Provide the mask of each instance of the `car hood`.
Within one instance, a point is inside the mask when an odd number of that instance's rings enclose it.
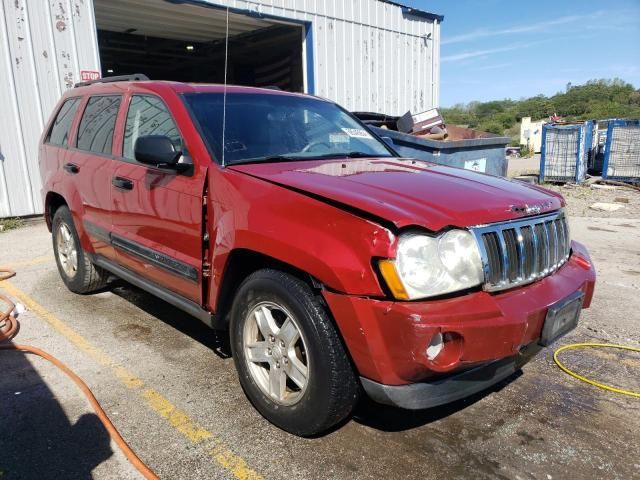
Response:
[[[358,212],[392,223],[398,228],[410,225],[419,225],[434,231],[450,226],[464,227],[501,221],[552,211],[565,206],[561,195],[533,185],[461,169],[438,165],[414,159],[392,158],[368,158],[364,159],[350,159],[282,162],[229,166],[229,168],[337,205]]]

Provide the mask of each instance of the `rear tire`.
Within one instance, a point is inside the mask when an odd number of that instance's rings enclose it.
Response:
[[[52,233],[54,254],[60,276],[68,289],[75,293],[82,294],[89,293],[104,287],[107,283],[108,277],[107,272],[93,264],[82,248],[70,210],[65,206],[61,206],[55,212],[52,223]]]
[[[320,299],[307,284],[296,277],[278,270],[264,269],[251,274],[239,287],[232,306],[230,331],[233,356],[242,386],[253,405],[267,420],[286,431],[301,436],[313,436],[325,432],[348,416],[352,411],[358,399],[360,390],[359,383],[334,325]]]

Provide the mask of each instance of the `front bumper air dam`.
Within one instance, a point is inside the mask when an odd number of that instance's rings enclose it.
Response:
[[[454,374],[436,380],[397,386],[386,385],[361,377],[362,386],[369,397],[378,403],[394,406],[410,410],[426,409],[446,404],[469,396],[491,387],[515,373],[526,363],[533,358],[542,347],[535,342],[526,347],[516,356],[494,361]]]

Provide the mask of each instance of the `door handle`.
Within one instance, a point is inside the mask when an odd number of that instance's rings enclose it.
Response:
[[[117,176],[112,178],[112,185],[117,188],[124,190],[133,190],[134,186],[133,182],[129,179],[123,177],[119,177]]]
[[[63,166],[64,170],[71,174],[77,174],[79,171],[79,166],[73,163],[68,163]]]

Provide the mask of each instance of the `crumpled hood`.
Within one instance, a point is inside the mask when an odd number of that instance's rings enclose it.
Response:
[[[438,165],[418,160],[394,158],[372,158],[365,159],[323,160],[237,165],[228,168],[289,188],[366,213],[393,223],[398,228],[410,225],[419,225],[436,232],[447,226],[464,227],[501,221],[552,211],[565,205],[560,195],[536,186],[461,169]]]

